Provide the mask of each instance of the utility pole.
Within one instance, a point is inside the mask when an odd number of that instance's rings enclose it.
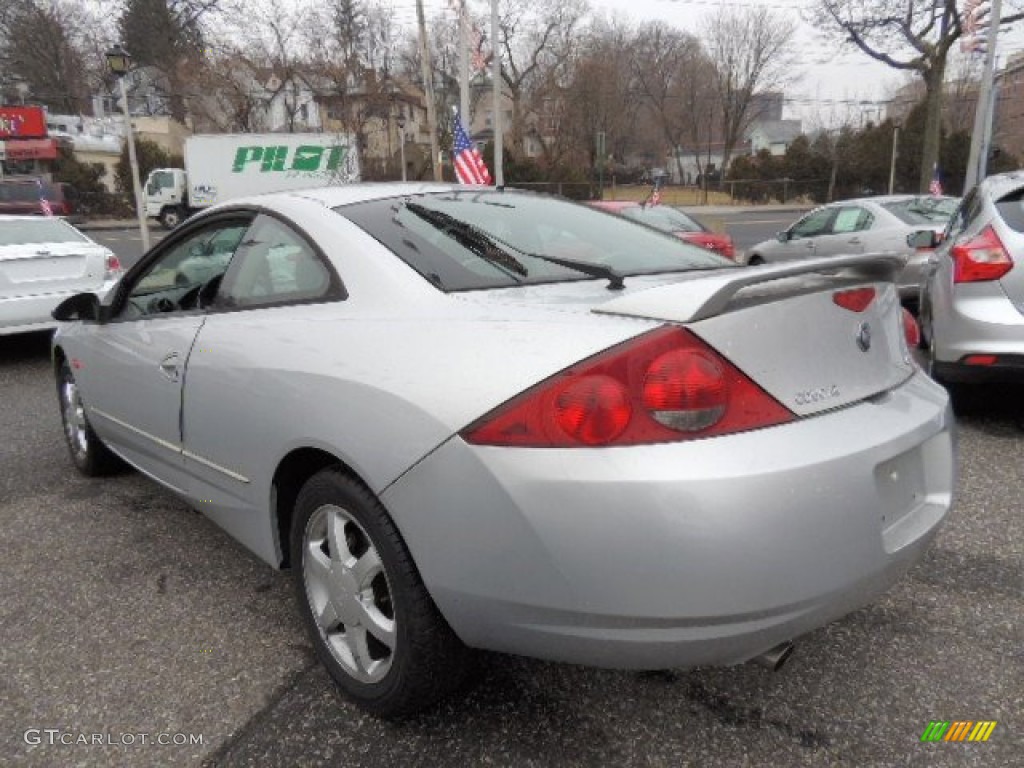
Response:
[[[421,52],[421,70],[424,82],[424,88],[426,100],[428,126],[431,149],[431,164],[435,181],[443,181],[441,167],[438,161],[439,155],[439,145],[437,131],[436,107],[434,97],[429,47],[427,39],[423,0],[416,0],[417,15]]]
[[[893,133],[893,140],[891,158],[888,193],[890,195],[894,194],[894,187],[896,164],[898,146],[899,126],[894,124]]]
[[[494,144],[495,186],[500,189],[504,186],[503,169],[503,139],[501,97],[501,60],[499,42],[499,23],[498,0],[491,0],[492,73],[493,87],[493,113]]]
[[[469,23],[466,5],[466,0],[460,0],[459,7],[460,49],[460,110],[461,118],[468,132],[471,122],[469,100],[470,45],[469,36]]]
[[[980,162],[982,147],[987,144],[986,125],[991,131],[991,118],[989,114],[991,103],[990,95],[993,87],[998,29],[1001,22],[1001,0],[992,0],[986,46],[987,46],[984,70],[978,93],[975,118],[963,194],[965,195],[982,181],[985,164]]]

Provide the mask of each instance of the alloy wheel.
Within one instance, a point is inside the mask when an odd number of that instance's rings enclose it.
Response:
[[[311,515],[304,534],[302,565],[305,591],[318,631],[335,660],[354,679],[363,683],[379,683],[391,668],[398,639],[390,585],[378,551],[366,531],[349,512],[339,506],[327,504],[320,507]]]
[[[84,460],[88,453],[89,442],[88,428],[83,405],[76,385],[73,379],[65,379],[61,388],[62,413],[66,438],[75,457],[79,460]]]

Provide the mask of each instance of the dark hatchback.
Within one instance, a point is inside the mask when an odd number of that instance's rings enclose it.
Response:
[[[48,201],[53,215],[58,216],[72,216],[75,212],[76,192],[69,184],[43,181],[41,184],[34,178],[26,179],[6,179],[0,182],[0,214],[33,215],[44,215],[41,203],[43,196]]]

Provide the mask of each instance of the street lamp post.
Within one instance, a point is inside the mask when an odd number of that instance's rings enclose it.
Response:
[[[136,150],[124,77],[128,73],[131,63],[131,57],[119,44],[115,44],[105,55],[110,72],[116,76],[119,83],[120,93],[125,122],[135,205],[142,244],[144,253],[149,250],[150,244],[140,181]]]
[[[397,125],[399,129],[400,156],[402,181],[407,182],[407,171],[405,157],[405,134],[404,130],[405,126],[405,118],[403,113],[400,113],[396,120]]]

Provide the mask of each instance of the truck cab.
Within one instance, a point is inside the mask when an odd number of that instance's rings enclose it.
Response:
[[[176,168],[163,168],[151,170],[145,185],[145,204],[147,217],[157,218],[165,228],[172,229],[186,219],[191,213],[188,203],[188,185],[185,170]]]

